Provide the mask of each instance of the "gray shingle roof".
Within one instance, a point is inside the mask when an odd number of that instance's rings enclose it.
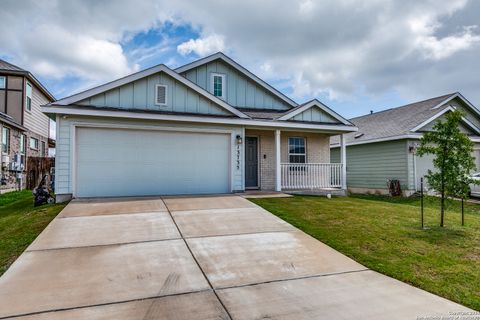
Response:
[[[9,71],[27,72],[27,71],[17,66],[7,62],[4,60],[0,59],[0,70]]]
[[[287,110],[268,110],[264,109],[244,108],[236,108],[238,109],[245,114],[254,119],[260,119],[273,120],[277,119],[285,114],[290,111],[291,111],[291,109]]]
[[[33,82],[34,82],[37,87],[52,101],[55,101],[55,97],[46,89],[40,81],[35,78],[33,74],[28,71],[10,63],[4,60],[0,59],[0,72],[4,72],[8,74],[18,75],[22,75],[25,76]]]
[[[437,114],[444,109],[448,107],[448,104],[442,105],[437,108],[433,108],[450,98],[458,93],[453,93],[417,102],[402,106],[350,119],[351,122],[358,127],[358,132],[346,134],[346,143],[356,142],[368,142],[366,141],[405,135],[411,133],[411,130]],[[332,144],[339,143],[339,137],[334,137],[330,140]]]

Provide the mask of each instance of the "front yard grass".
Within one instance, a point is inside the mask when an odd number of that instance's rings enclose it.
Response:
[[[58,213],[64,208],[66,204],[59,204],[45,205],[37,207],[33,207],[33,196],[31,190],[23,190],[25,191],[13,192],[0,195],[0,277],[8,268]]]
[[[450,203],[446,213],[446,228],[439,228],[439,200],[435,198],[426,198],[425,221],[426,230],[420,228],[420,200],[409,198],[394,198],[378,196],[356,196],[332,198],[305,196],[297,196],[290,198],[276,198],[250,199],[255,203],[261,206],[300,229],[371,269],[480,311],[480,204],[465,203],[465,216],[466,226],[462,228],[460,217],[460,203],[456,201]]]

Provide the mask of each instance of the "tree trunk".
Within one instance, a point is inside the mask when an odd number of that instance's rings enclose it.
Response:
[[[443,148],[443,156],[441,170],[441,216],[440,227],[444,227],[444,216],[445,196],[445,160],[447,153],[447,149],[445,145]]]
[[[442,185],[441,200],[441,217],[440,226],[443,227],[444,227],[444,208],[445,196],[443,188],[443,186]]]

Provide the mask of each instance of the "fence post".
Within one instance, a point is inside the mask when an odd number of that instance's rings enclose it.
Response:
[[[461,215],[462,213],[461,221],[463,227],[464,225],[464,199],[462,196],[461,205]]]
[[[421,228],[424,229],[424,201],[423,184],[423,177],[420,178],[421,198]]]

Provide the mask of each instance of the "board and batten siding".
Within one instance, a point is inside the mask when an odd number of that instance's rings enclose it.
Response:
[[[42,105],[46,105],[50,102],[46,96],[32,83],[32,92],[31,111],[27,111],[25,106],[24,117],[24,126],[28,129],[37,134],[46,138],[50,137],[49,136],[49,127],[50,121],[48,116],[42,112],[41,107]]]
[[[409,182],[407,157],[408,149],[406,140],[398,140],[396,141],[382,142],[358,145],[347,146],[346,152],[347,166],[347,187],[352,188],[387,189],[387,181],[391,179],[396,179],[400,180],[402,190],[407,190]],[[340,163],[340,148],[336,147],[331,149],[331,163]]]
[[[179,123],[162,121],[145,121],[122,119],[109,119],[94,117],[69,116],[68,118],[57,117],[56,161],[55,192],[58,195],[73,193],[73,180],[72,176],[74,163],[73,156],[74,141],[72,135],[74,125],[80,126],[84,125],[93,126],[113,126],[117,128],[127,127],[134,130],[136,127],[144,129],[147,128],[161,129],[163,127],[170,128],[187,129],[195,132],[195,129],[204,130],[212,129],[215,130],[227,130],[232,132],[231,151],[231,179],[233,191],[242,190],[244,189],[243,173],[244,167],[243,145],[236,145],[236,135],[243,137],[244,133],[243,127],[237,126],[207,125],[183,124]],[[239,161],[237,164],[237,156]]]
[[[317,107],[313,107],[311,108],[306,110],[294,116],[291,120],[298,121],[316,122],[327,123],[339,123],[339,121],[319,108]]]
[[[212,73],[217,73],[225,75],[226,87],[226,102],[233,106],[241,108],[273,109],[280,110],[286,110],[291,108],[290,105],[265,89],[238,71],[227,64],[219,60],[215,60],[187,71],[181,74],[189,80],[206,90],[212,93],[211,82]]]
[[[77,104],[89,106],[119,108],[121,109],[176,112],[206,114],[231,116],[232,114],[223,108],[219,106],[170,76],[163,72],[162,72],[140,79],[81,101]],[[167,85],[166,105],[159,105],[155,104],[155,95],[156,85]]]

